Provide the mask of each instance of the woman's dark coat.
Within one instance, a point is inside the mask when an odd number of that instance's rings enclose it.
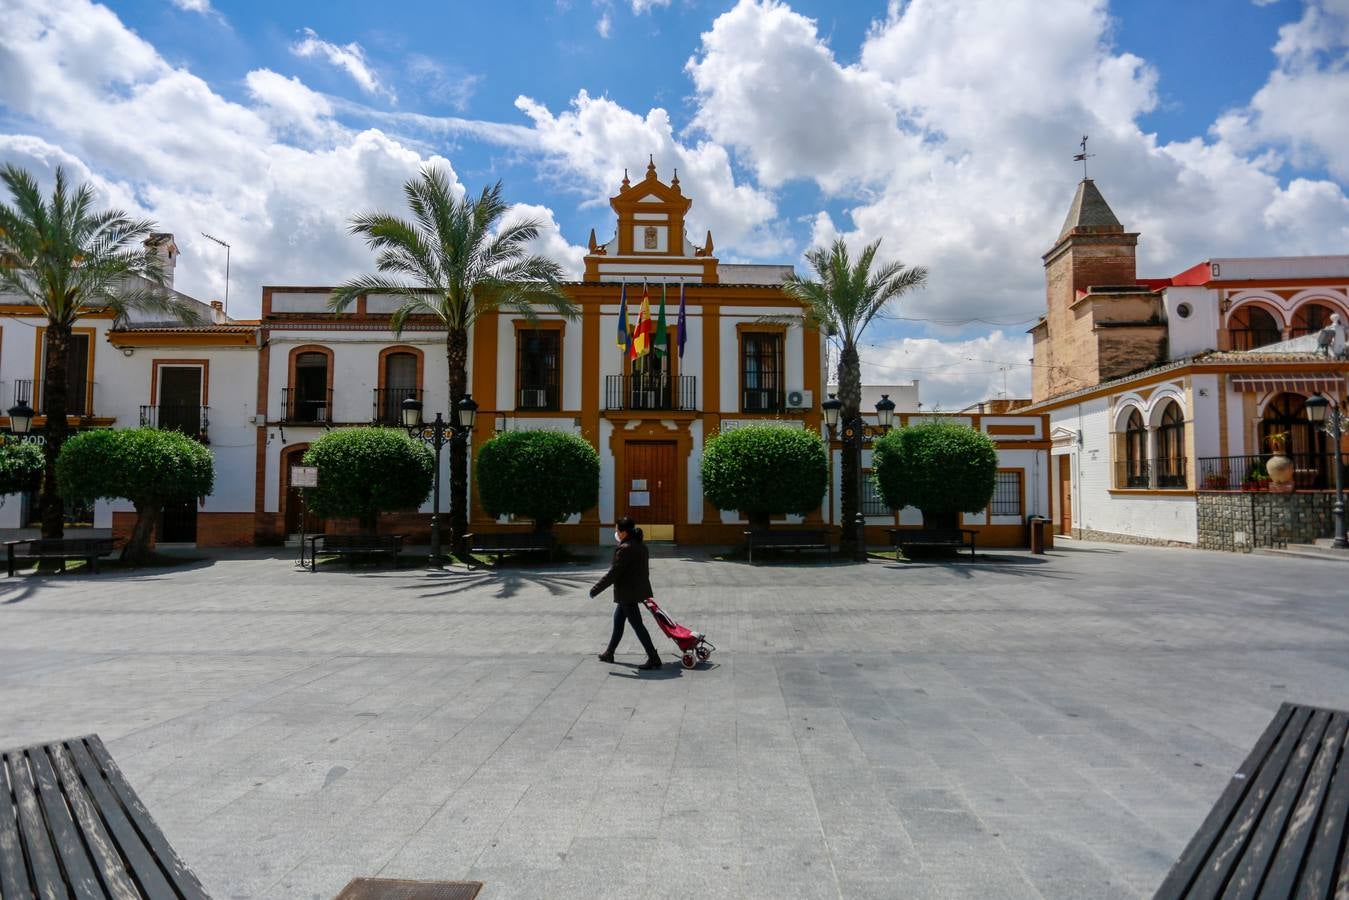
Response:
[[[649,552],[643,541],[641,531],[637,529],[615,549],[611,568],[590,591],[590,596],[596,596],[608,587],[614,586],[614,603],[636,605],[653,595],[649,574]]]

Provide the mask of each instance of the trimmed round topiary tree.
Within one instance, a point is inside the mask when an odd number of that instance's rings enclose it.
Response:
[[[512,515],[531,519],[537,532],[549,532],[554,523],[595,506],[599,495],[599,457],[595,449],[580,436],[553,431],[529,430],[503,433],[486,442],[479,450],[474,472],[480,501],[490,516]]]
[[[136,521],[121,556],[124,561],[135,564],[146,563],[151,556],[150,543],[158,516],[164,505],[204,497],[212,493],[214,482],[213,455],[204,445],[175,431],[139,428],[115,430],[105,429],[82,432],[69,439],[62,447],[56,463],[57,490],[66,501],[91,502],[100,499],[127,499],[135,506]]]
[[[996,487],[997,459],[996,445],[988,436],[967,426],[944,423],[926,423],[893,430],[874,444],[873,467],[879,491],[887,504],[895,508],[910,506],[921,510],[926,528],[957,528],[959,512],[980,512],[989,504]]]
[[[790,514],[805,515],[819,508],[828,483],[828,461],[823,443],[818,435],[801,428],[753,424],[713,436],[705,443],[701,464],[704,497],[718,509],[740,511],[754,528],[768,528],[770,517]]]
[[[308,507],[324,518],[355,518],[366,533],[376,531],[379,513],[416,509],[429,497],[433,484],[435,460],[433,452],[422,442],[397,429],[376,427],[357,427],[330,431],[313,444],[304,455],[304,464],[318,467],[318,486],[308,493]]]
[[[40,482],[44,464],[44,457],[42,447],[36,443],[22,442],[15,440],[4,440],[0,445],[0,495],[22,492],[36,488]]]

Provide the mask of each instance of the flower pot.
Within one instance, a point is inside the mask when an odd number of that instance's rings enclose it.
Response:
[[[1275,454],[1266,461],[1265,468],[1270,480],[1276,484],[1285,484],[1293,482],[1294,466],[1292,460],[1281,454]]]

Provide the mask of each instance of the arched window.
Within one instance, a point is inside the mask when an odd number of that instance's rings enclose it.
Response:
[[[1320,332],[1324,328],[1330,324],[1330,317],[1334,310],[1325,304],[1314,302],[1308,302],[1300,306],[1294,314],[1290,334],[1294,338]]]
[[[1128,417],[1123,435],[1124,442],[1122,487],[1131,488],[1145,488],[1149,487],[1147,443],[1147,430],[1141,413],[1137,408],[1133,408]]]
[[[1283,435],[1284,453],[1294,462],[1294,483],[1299,488],[1326,488],[1329,482],[1328,441],[1325,432],[1310,423],[1305,412],[1306,397],[1291,393],[1281,393],[1270,401],[1265,408],[1260,427],[1261,446],[1260,451],[1261,459],[1267,458],[1276,450],[1270,436]]]
[[[401,420],[403,402],[408,399],[420,399],[418,380],[418,356],[411,351],[393,351],[382,355],[381,388],[377,388],[376,401],[376,422],[386,425],[399,425]]]
[[[1185,423],[1179,404],[1174,401],[1168,401],[1164,409],[1158,428],[1157,465],[1157,486],[1164,488],[1186,488]]]
[[[1228,326],[1231,348],[1235,350],[1248,350],[1279,342],[1282,338],[1280,327],[1274,316],[1266,309],[1258,305],[1248,304],[1237,309],[1232,313]]]

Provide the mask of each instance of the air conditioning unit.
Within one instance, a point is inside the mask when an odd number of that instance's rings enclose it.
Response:
[[[520,393],[521,395],[520,404],[521,408],[532,409],[544,408],[547,404],[547,393],[546,389],[521,389]]]
[[[786,395],[786,408],[792,410],[801,410],[813,408],[813,391],[807,390],[789,390]]]

